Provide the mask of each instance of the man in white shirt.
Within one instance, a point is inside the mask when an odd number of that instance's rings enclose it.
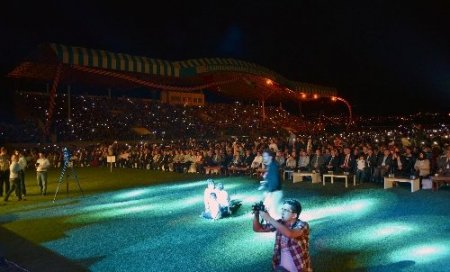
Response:
[[[47,173],[49,166],[50,168],[50,163],[49,161],[42,152],[38,152],[39,157],[36,162],[35,167],[36,165],[37,178],[37,182],[40,188],[40,191],[42,195],[46,195],[47,187]]]
[[[20,167],[19,176],[20,185],[22,196],[25,196],[26,194],[25,181],[25,170],[27,166],[27,161],[25,157],[21,151],[16,150],[15,153],[16,156],[18,156],[18,163]]]
[[[7,202],[10,195],[13,191],[15,191],[19,201],[22,200],[22,196],[19,177],[20,166],[18,163],[18,158],[16,155],[12,155],[11,159],[9,180],[12,186],[5,196],[4,201]]]

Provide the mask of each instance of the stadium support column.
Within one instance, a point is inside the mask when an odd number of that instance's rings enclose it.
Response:
[[[71,119],[71,87],[69,84],[67,87],[67,102],[68,100],[67,105],[68,109],[67,116],[68,121],[72,120]]]
[[[351,125],[353,121],[352,112],[352,108],[349,102],[343,98],[335,96],[332,96],[331,99],[333,101],[340,101],[344,103],[347,107],[349,113],[349,117],[347,125],[347,127],[348,129]]]
[[[59,84],[61,77],[62,73],[62,69],[63,67],[61,62],[56,68],[56,70],[54,78],[51,89],[50,88],[49,100],[49,104],[46,123],[44,129],[44,138],[48,138],[50,130],[50,127],[52,123],[53,114],[55,106],[55,100],[57,88]]]
[[[299,105],[299,116],[302,117],[303,116],[302,109],[302,101],[301,100],[297,101],[299,102],[298,107]]]
[[[265,105],[265,101],[263,98],[262,103],[262,115],[263,123],[265,123],[266,119]]]

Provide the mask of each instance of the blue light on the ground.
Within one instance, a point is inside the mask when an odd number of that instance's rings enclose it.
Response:
[[[383,223],[374,225],[367,228],[361,231],[358,231],[353,235],[357,240],[370,242],[378,240],[385,239],[388,237],[392,238],[410,234],[410,232],[416,229],[416,226],[410,224],[399,222],[393,222],[391,223]]]
[[[120,193],[115,195],[114,199],[130,199],[145,195],[151,192],[152,190],[152,188],[139,188],[137,189],[127,190],[126,192]]]
[[[69,222],[93,222],[103,220],[108,218],[112,218],[132,215],[138,213],[146,212],[150,210],[154,210],[155,209],[154,205],[150,204],[144,204],[140,205],[134,205],[129,207],[110,209],[105,210],[96,212],[92,212],[78,215],[70,219]]]
[[[87,206],[82,208],[81,211],[84,212],[93,212],[111,209],[118,209],[123,208],[129,206],[133,206],[140,205],[149,200],[130,200],[128,201],[123,201],[111,203],[107,203],[94,205]]]
[[[430,243],[426,243],[413,246],[401,249],[390,254],[391,261],[411,260],[417,263],[426,263],[434,261],[441,259],[446,259],[450,258],[450,241],[439,241],[441,242]]]
[[[249,193],[241,193],[229,196],[232,198],[230,199],[234,199],[241,200],[243,204],[253,204],[262,200],[263,198],[262,194],[260,192],[256,193],[253,192]]]
[[[372,237],[372,239],[377,239],[384,238],[388,236],[392,236],[405,234],[407,232],[411,231],[413,228],[410,226],[403,224],[399,223],[401,224],[385,224],[380,226],[376,226],[372,228],[370,228],[367,232],[369,233],[369,237]]]
[[[300,215],[300,218],[305,221],[311,222],[311,221],[325,218],[333,216],[347,215],[352,216],[356,216],[364,214],[370,211],[375,202],[374,200],[370,199],[361,199],[357,200],[351,200],[342,204],[338,204],[330,205],[323,207],[306,210]]]

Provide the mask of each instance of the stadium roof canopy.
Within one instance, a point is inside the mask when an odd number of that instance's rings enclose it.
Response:
[[[21,63],[7,75],[13,78],[24,78],[37,80],[54,81],[58,74],[58,82],[65,84],[74,84],[78,83],[104,86],[110,88],[119,88],[130,89],[138,87],[146,87],[154,90],[181,91],[188,92],[206,90],[218,92],[225,96],[249,100],[258,100],[281,101],[311,98],[315,95],[319,97],[330,97],[338,95],[336,89],[313,84],[292,81],[264,67],[248,62],[231,58],[203,58],[178,61],[171,61],[87,48],[50,43],[39,46],[38,54],[34,57]]]

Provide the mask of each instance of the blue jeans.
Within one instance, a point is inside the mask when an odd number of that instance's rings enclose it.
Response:
[[[11,187],[9,191],[7,193],[4,199],[6,201],[8,201],[10,194],[15,191],[16,195],[20,201],[22,198],[21,191],[20,182],[19,178],[13,178],[15,179],[10,179]]]
[[[47,172],[45,171],[39,171],[41,172],[37,172],[37,181],[41,191],[41,194],[45,195],[46,194],[47,186]]]

